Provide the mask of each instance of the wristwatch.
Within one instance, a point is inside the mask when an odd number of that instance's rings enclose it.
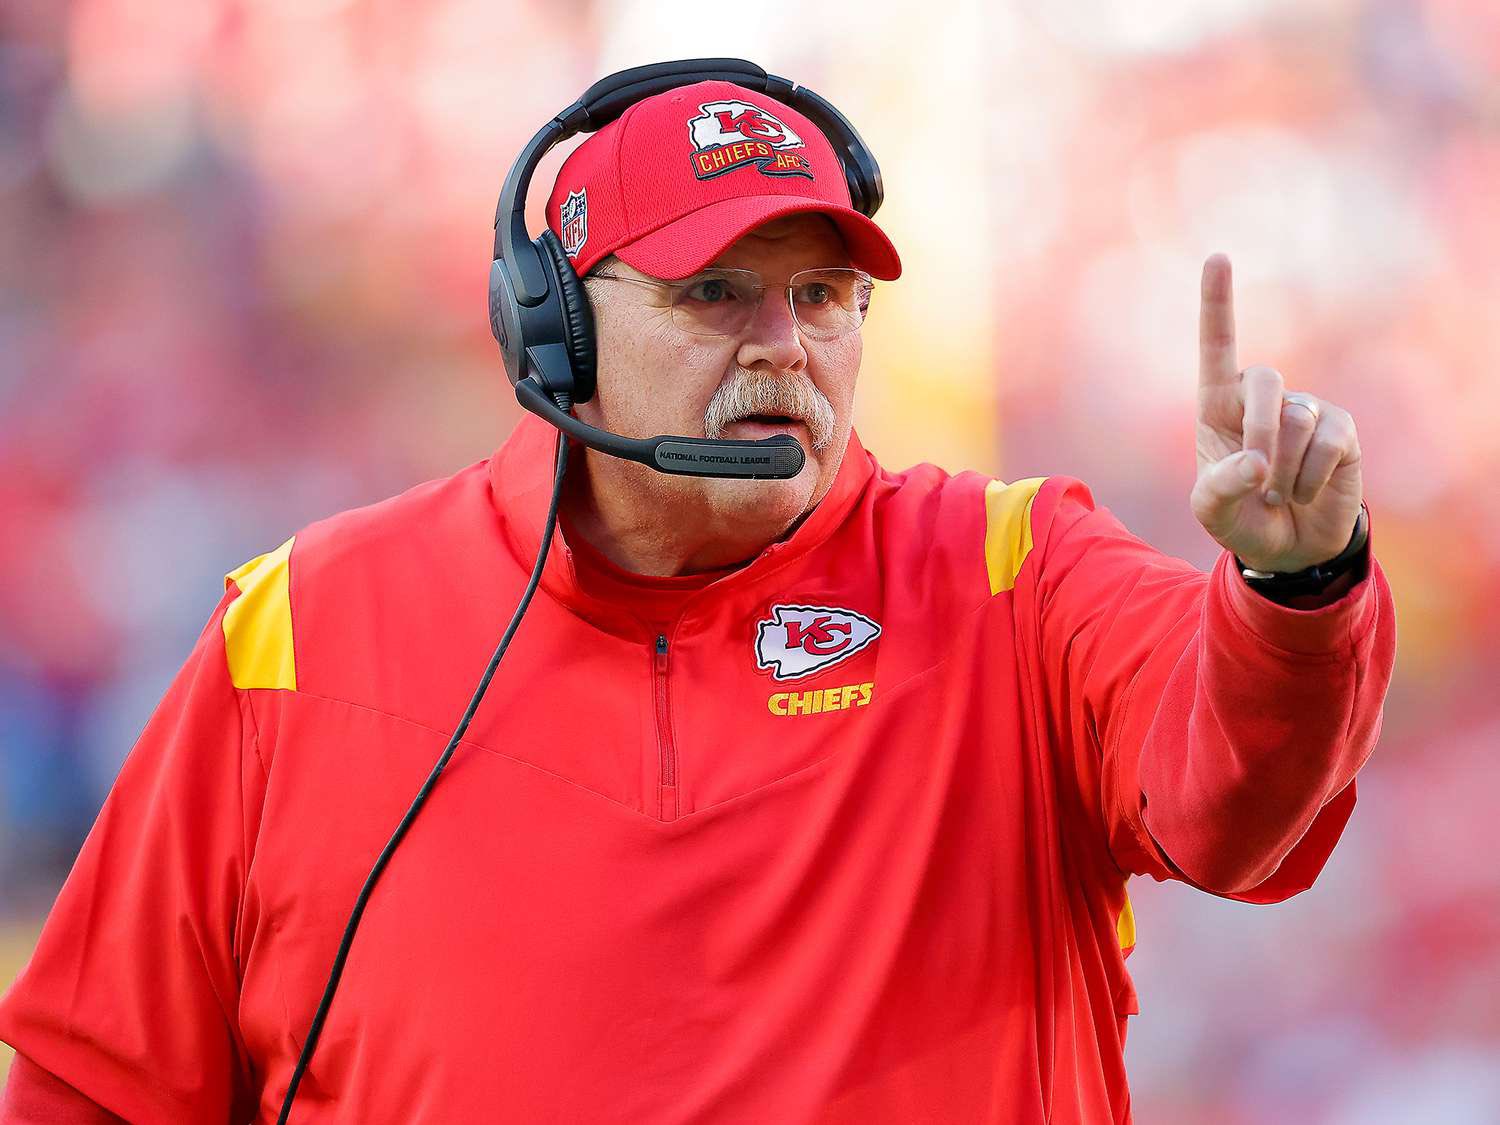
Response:
[[[1235,562],[1247,584],[1258,592],[1275,599],[1300,595],[1322,593],[1339,576],[1355,568],[1368,557],[1368,510],[1363,500],[1349,543],[1339,554],[1326,561],[1295,572],[1266,572],[1249,568],[1236,554]]]

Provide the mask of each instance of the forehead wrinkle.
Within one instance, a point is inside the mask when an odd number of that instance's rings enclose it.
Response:
[[[839,232],[837,225],[827,214],[820,212],[802,212],[783,216],[767,221],[747,232],[745,237],[755,237],[772,239],[787,237],[793,234],[801,227],[814,227],[821,231],[826,231],[838,236]]]
[[[802,269],[849,264],[849,256],[841,235],[832,221],[826,215],[794,215],[765,224],[743,235],[712,261],[711,265],[727,268],[751,268],[764,274],[768,265],[785,264],[790,257],[801,260],[790,265],[789,273]]]

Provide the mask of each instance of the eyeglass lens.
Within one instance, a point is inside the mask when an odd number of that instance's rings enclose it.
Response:
[[[701,335],[736,335],[745,328],[754,315],[767,288],[754,271],[724,270],[707,272],[675,287],[672,308],[673,323],[685,331]],[[795,318],[803,332],[816,339],[830,339],[857,329],[864,319],[871,288],[868,276],[854,269],[824,268],[797,272],[783,289],[789,296]]]

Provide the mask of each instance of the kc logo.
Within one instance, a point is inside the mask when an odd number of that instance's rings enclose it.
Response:
[[[740,107],[737,113],[732,109],[718,109],[713,114],[721,134],[737,133],[744,138],[769,141],[774,145],[781,145],[788,140],[788,129],[777,120],[756,107],[735,103],[728,104]],[[791,141],[797,142],[794,134]]]
[[[698,115],[689,120],[688,129],[693,151],[694,172],[698,179],[709,179],[740,168],[753,167],[768,176],[796,175],[813,178],[812,166],[804,155],[793,150],[805,148],[804,142],[794,130],[763,108],[739,99],[701,103]]]
[[[771,617],[758,622],[755,646],[758,669],[771,671],[776,680],[796,679],[838,663],[864,649],[880,635],[880,626],[869,618],[849,610],[816,606],[776,605],[771,608]]]

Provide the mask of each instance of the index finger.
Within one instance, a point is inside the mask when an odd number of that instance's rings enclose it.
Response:
[[[1228,256],[1216,252],[1205,261],[1202,276],[1200,319],[1200,387],[1235,383],[1239,376],[1236,355],[1231,266]]]

